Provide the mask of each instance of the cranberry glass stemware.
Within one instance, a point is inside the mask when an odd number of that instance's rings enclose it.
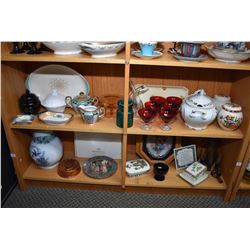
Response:
[[[150,102],[154,103],[158,111],[159,111],[161,107],[162,107],[166,100],[164,97],[160,96],[151,96],[150,98]]]
[[[151,109],[149,108],[142,108],[138,110],[138,113],[143,122],[143,124],[141,126],[142,129],[147,130],[151,129],[152,127],[149,123],[152,121],[156,113]]]
[[[164,123],[160,126],[161,129],[166,131],[167,130],[171,130],[171,128],[168,124],[174,119],[178,111],[177,111],[173,109],[168,109],[164,107],[162,107],[159,113],[160,116]]]

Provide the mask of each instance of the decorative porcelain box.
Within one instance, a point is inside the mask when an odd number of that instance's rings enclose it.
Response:
[[[189,166],[182,172],[179,175],[184,179],[191,184],[195,186],[203,181],[207,178],[208,178],[208,175],[206,171],[207,169],[208,168],[199,162],[197,161],[195,162]]]
[[[121,159],[122,149],[122,140],[121,135],[108,134],[96,133],[75,133],[74,143],[75,149],[75,156],[78,157],[90,158],[91,157],[103,155],[110,157],[114,159]]]
[[[128,176],[133,177],[131,176],[136,176],[144,174],[150,170],[150,166],[147,161],[146,161],[142,159],[138,159],[134,160],[131,160],[126,162],[126,172]]]

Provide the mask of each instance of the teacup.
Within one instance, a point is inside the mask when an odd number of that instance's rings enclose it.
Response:
[[[141,51],[141,54],[144,56],[152,56],[154,53],[155,48],[156,50],[157,42],[139,42],[140,47]]]
[[[179,44],[182,56],[185,57],[189,57],[194,58],[199,56],[200,54],[201,47],[201,43],[184,42],[180,42],[177,44]]]
[[[78,108],[84,121],[89,124],[94,124],[96,123],[98,119],[103,118],[105,114],[105,110],[104,107],[97,107],[92,105],[88,106],[80,105]]]

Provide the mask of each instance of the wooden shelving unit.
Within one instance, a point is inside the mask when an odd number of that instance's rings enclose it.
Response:
[[[165,191],[176,190],[181,194],[185,189],[194,194],[202,190],[212,194],[219,190],[224,196],[224,200],[234,199],[237,189],[250,189],[241,181],[247,149],[250,139],[250,60],[237,64],[221,63],[208,56],[207,60],[197,63],[191,63],[181,62],[172,57],[167,51],[172,43],[162,43],[165,49],[162,57],[151,60],[142,60],[131,55],[131,43],[127,41],[125,50],[111,58],[93,58],[86,53],[72,56],[58,56],[51,53],[45,53],[38,55],[31,55],[23,54],[17,55],[9,54],[12,45],[8,43],[1,43],[2,52],[1,56],[2,66],[2,118],[20,187],[23,191],[30,185],[55,185],[64,187],[68,184],[75,184],[79,187],[87,185],[95,185],[101,189],[105,186],[111,186],[119,191],[133,188],[136,192],[136,189],[155,190],[160,189]],[[25,91],[25,80],[29,74],[39,67],[51,63],[62,64],[73,68],[85,77],[89,83],[91,91],[90,95],[98,96],[108,94],[118,94],[124,96],[125,103],[124,112],[124,128],[117,128],[116,123],[116,117],[102,119],[92,126],[84,123],[80,115],[75,115],[73,120],[65,125],[56,126],[43,123],[36,118],[31,125],[12,125],[12,118],[21,112],[17,101]],[[233,101],[241,105],[244,112],[244,120],[241,128],[232,132],[222,130],[215,122],[203,131],[195,131],[187,127],[180,116],[171,124],[172,130],[163,132],[159,127],[161,120],[154,121],[152,130],[146,132],[140,128],[140,121],[135,117],[133,127],[127,128],[127,120],[129,85],[130,78],[134,83],[153,84],[168,86],[183,86],[189,89],[190,94],[202,87],[209,96],[213,96],[217,93],[230,95]],[[197,139],[215,138],[221,140],[220,149],[223,155],[222,170],[223,184],[211,176],[195,188],[179,177],[175,167],[172,163],[165,181],[159,182],[154,180],[152,170],[145,175],[131,178],[126,176],[125,164],[128,159],[134,159],[138,157],[135,153],[136,135],[156,135],[186,137]],[[119,170],[111,177],[101,180],[90,178],[82,173],[72,179],[64,179],[57,175],[56,169],[46,170],[39,169],[31,160],[28,150],[33,130],[48,130],[57,132],[64,145],[65,151],[70,152],[74,158],[74,132],[120,134],[122,138],[122,159],[117,161]],[[81,164],[85,160],[77,158]],[[241,167],[236,167],[242,163]]]

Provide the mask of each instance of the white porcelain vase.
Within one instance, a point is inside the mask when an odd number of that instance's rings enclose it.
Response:
[[[203,89],[200,90],[198,90],[191,95],[186,98],[181,107],[181,113],[182,117],[184,120],[186,125],[190,128],[197,130],[202,130],[206,128],[210,124],[214,121],[217,115],[217,111],[214,104],[213,99],[207,96]]]
[[[40,132],[34,132],[33,135],[29,150],[30,151],[30,155],[33,161],[40,167],[44,169],[50,169],[56,167],[59,163],[59,162],[63,155],[63,145],[61,141],[54,133],[50,132],[42,132],[38,131]]]

